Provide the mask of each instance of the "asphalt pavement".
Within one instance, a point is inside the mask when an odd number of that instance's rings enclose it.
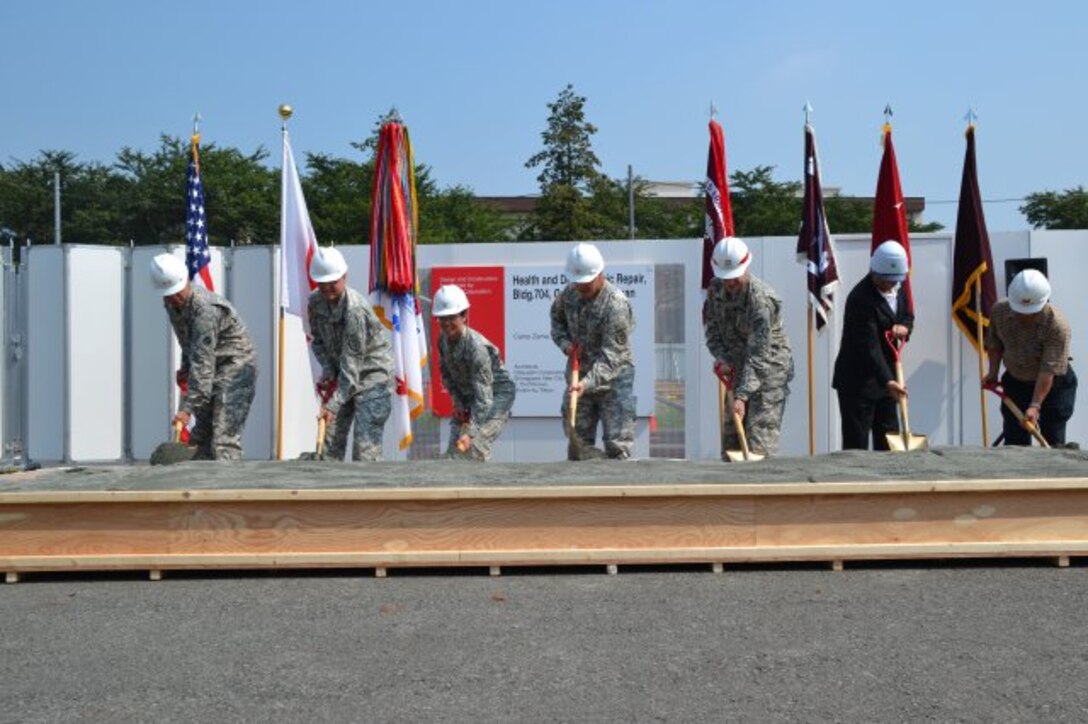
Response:
[[[34,576],[0,589],[0,721],[444,721],[1083,721],[1088,718],[1088,619],[1088,566],[1076,560],[1067,570],[1041,562],[848,565],[842,574],[817,566],[748,567],[718,575],[700,568],[626,569],[611,577],[596,569],[508,571],[498,579],[476,571],[393,572],[387,580],[360,573],[170,573],[159,583],[134,575]]]

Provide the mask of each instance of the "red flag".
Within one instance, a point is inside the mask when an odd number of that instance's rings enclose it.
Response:
[[[908,268],[912,270],[912,260],[905,203],[901,188],[890,123],[884,125],[883,152],[874,205],[871,252],[884,241],[895,240],[904,247],[908,258]],[[910,282],[910,275],[904,282],[909,312],[913,313],[913,299]]]
[[[711,119],[709,123],[710,141],[708,156],[706,178],[704,184],[706,211],[703,256],[702,279],[702,288],[706,290],[713,276],[711,258],[715,245],[723,238],[734,235],[734,226],[726,170],[726,159],[723,129],[717,121]]]
[[[963,171],[953,254],[952,315],[956,323],[980,353],[984,354],[978,332],[979,318],[983,329],[989,325],[991,309],[997,298],[994,267],[978,182],[975,154],[974,124],[966,130],[967,144]],[[976,299],[976,282],[981,293]]]

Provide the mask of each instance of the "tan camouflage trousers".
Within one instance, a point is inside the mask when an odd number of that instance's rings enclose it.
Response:
[[[243,460],[242,439],[245,425],[254,396],[257,370],[254,364],[240,366],[225,366],[219,369],[213,383],[210,408],[192,411],[196,421],[190,433],[190,444],[198,447],[194,459],[213,460]]]
[[[461,434],[461,423],[451,417],[450,424],[450,438],[446,457],[452,459],[472,460],[482,462],[489,460],[491,456],[494,441],[499,437],[509,418],[509,411],[504,411],[478,425],[476,434],[472,439],[472,443],[469,449],[463,453],[457,449],[456,444]]]
[[[578,399],[575,423],[575,440],[568,443],[567,460],[582,460],[599,458],[628,459],[633,453],[635,430],[636,401],[633,391],[633,376],[629,379],[616,381],[609,391],[600,393],[586,393]],[[565,395],[561,410],[564,432],[570,437],[568,429],[570,395]],[[598,423],[602,429],[603,452],[595,446]]]
[[[354,426],[352,453],[353,461],[376,461],[382,459],[382,441],[385,424],[391,414],[391,395],[387,386],[377,385],[361,392],[359,395],[345,402],[339,410],[334,421],[326,430],[325,445],[325,455],[327,459],[344,460],[346,455],[347,439],[350,429]]]
[[[743,424],[745,429],[749,450],[769,457],[777,452],[781,431],[782,421],[789,391],[786,385],[773,388],[766,393],[758,392],[749,399]],[[740,451],[741,447],[739,436],[733,424],[732,414],[727,410],[723,429],[721,455],[723,460],[727,460],[726,450]]]

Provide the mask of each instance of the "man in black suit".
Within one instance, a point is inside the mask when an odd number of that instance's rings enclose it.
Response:
[[[906,388],[897,382],[895,372],[895,356],[884,335],[889,331],[898,339],[908,339],[913,326],[913,318],[902,283],[908,274],[908,255],[898,242],[889,240],[878,246],[871,256],[870,273],[853,288],[846,301],[841,345],[835,364],[833,383],[838,395],[842,424],[843,449],[868,449],[870,433],[875,450],[887,450],[886,433],[899,432],[896,408],[899,397],[907,394]]]

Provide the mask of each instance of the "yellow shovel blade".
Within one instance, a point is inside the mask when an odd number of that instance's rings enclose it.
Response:
[[[763,454],[752,452],[751,451],[746,459],[742,450],[729,450],[725,452],[729,461],[734,462],[759,461],[765,458]]]
[[[905,452],[915,450],[924,450],[928,449],[928,441],[926,436],[922,435],[905,435],[901,433],[886,433],[886,438],[889,448],[893,452]]]

